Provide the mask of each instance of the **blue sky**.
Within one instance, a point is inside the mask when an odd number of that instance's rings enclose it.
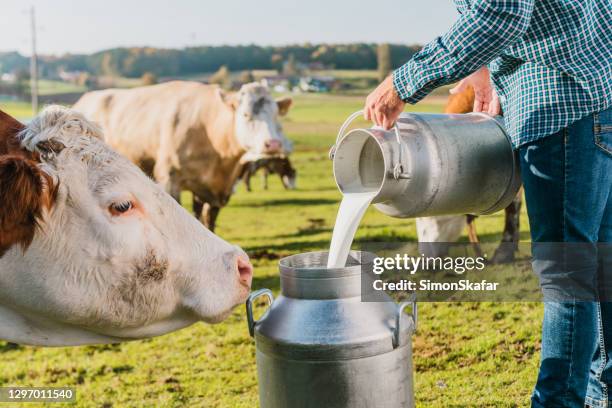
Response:
[[[252,43],[266,45],[312,42],[362,42],[425,43],[445,31],[457,17],[451,0],[353,0],[312,0],[302,1],[280,0],[145,0],[36,0],[28,2],[21,0],[3,0],[0,18],[0,51],[17,50],[28,55],[30,48],[29,22],[27,11],[30,5],[35,6],[37,17],[39,53],[47,54],[90,52],[118,46],[149,46],[178,48],[193,45],[245,44]]]

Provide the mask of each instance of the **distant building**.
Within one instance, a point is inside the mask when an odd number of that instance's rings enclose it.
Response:
[[[84,73],[85,72],[79,71],[68,71],[60,70],[58,74],[59,78],[60,79],[65,82],[74,83],[78,83],[81,77]]]
[[[287,92],[291,90],[292,80],[289,76],[285,75],[275,75],[271,76],[267,76],[261,79],[261,83],[276,92],[282,93],[283,92]]]
[[[0,80],[3,82],[7,82],[12,83],[16,82],[17,78],[17,76],[13,73],[4,73],[0,76]]]
[[[328,76],[309,76],[300,78],[298,86],[299,90],[306,92],[322,93],[326,92],[330,92],[333,88],[337,81],[334,77]]]
[[[312,61],[314,62],[310,62],[307,66],[307,69],[312,71],[316,71],[327,70],[331,69],[331,66],[326,65],[323,63],[319,61]]]
[[[291,76],[281,74],[268,76],[261,79],[261,83],[274,91],[279,93],[292,91],[299,92],[303,92],[322,93],[329,92],[337,86],[338,80],[331,76]]]

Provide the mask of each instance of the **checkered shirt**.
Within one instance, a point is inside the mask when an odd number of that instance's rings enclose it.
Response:
[[[394,86],[403,101],[415,104],[436,87],[458,81],[486,64],[490,69],[492,82],[500,97],[507,130],[515,147],[534,141],[554,133],[587,115],[604,110],[612,105],[612,0],[455,0],[460,16],[449,31],[428,44],[409,61],[393,73]]]

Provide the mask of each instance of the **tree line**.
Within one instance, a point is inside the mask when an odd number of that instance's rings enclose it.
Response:
[[[78,71],[87,72],[93,75],[118,76],[136,78],[148,73],[161,77],[171,77],[217,71],[223,66],[232,71],[275,69],[281,71],[284,65],[289,59],[305,65],[316,63],[330,69],[372,70],[379,68],[381,57],[377,44],[358,43],[356,44],[312,44],[277,46],[259,46],[255,45],[235,46],[212,46],[190,47],[182,49],[167,49],[147,47],[121,48],[110,49],[90,54],[68,54],[60,56],[39,56],[39,63],[42,77],[54,77],[61,71]],[[420,47],[395,44],[385,45],[384,52],[392,67],[398,67],[409,59]],[[0,53],[0,72],[12,73],[28,69],[29,59],[16,52]]]

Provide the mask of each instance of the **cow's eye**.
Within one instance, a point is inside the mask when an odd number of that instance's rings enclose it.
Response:
[[[111,214],[116,216],[119,215],[126,213],[131,210],[134,206],[132,201],[122,201],[124,202],[120,202],[112,203],[109,208]]]

